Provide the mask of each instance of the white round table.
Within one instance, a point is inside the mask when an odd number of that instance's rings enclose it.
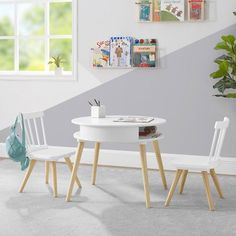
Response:
[[[147,171],[146,148],[146,142],[152,142],[160,172],[164,188],[167,189],[167,184],[162,161],[158,141],[162,136],[151,138],[153,137],[139,137],[139,128],[144,127],[153,126],[158,127],[166,122],[166,120],[161,118],[155,118],[151,122],[145,123],[117,122],[114,121],[119,117],[123,117],[119,115],[120,116],[108,116],[105,118],[100,118],[82,117],[73,119],[72,122],[74,124],[80,126],[80,131],[74,134],[74,136],[78,141],[78,147],[76,153],[76,158],[71,176],[70,182],[67,194],[66,200],[70,201],[73,188],[75,180],[77,175],[76,175],[80,162],[85,142],[90,141],[95,142],[95,149],[93,169],[92,176],[92,184],[94,185],[96,180],[96,176],[99,153],[101,143],[106,142],[136,143],[139,143],[143,180],[146,203],[146,207],[149,208],[150,206],[150,197],[148,175]]]

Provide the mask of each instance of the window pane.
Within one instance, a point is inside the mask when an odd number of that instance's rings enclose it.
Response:
[[[0,36],[10,36],[14,35],[14,5],[12,4],[0,4]]]
[[[70,2],[65,2],[67,3],[50,3],[50,34],[55,35],[71,35],[72,33],[72,6]]]
[[[20,52],[20,70],[25,71],[42,71],[45,69],[44,60],[44,41],[42,40],[34,40],[30,39],[32,40],[20,40],[20,46],[19,44]]]
[[[60,55],[63,59],[64,62],[63,67],[65,71],[72,71],[72,40],[70,39],[51,39],[50,42],[50,57],[52,56],[56,57]],[[54,66],[53,68],[51,65],[50,70],[54,70]]]
[[[0,40],[0,71],[14,70],[14,40]]]
[[[44,8],[43,4],[37,4],[21,3],[18,5],[19,15],[19,31],[21,35],[43,35],[44,33]]]

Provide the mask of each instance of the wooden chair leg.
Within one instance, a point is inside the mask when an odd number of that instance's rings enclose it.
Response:
[[[56,163],[57,162],[53,161],[50,163],[52,164],[52,168],[53,180],[53,191],[54,197],[57,197],[58,196],[57,189],[57,174]]]
[[[164,170],[163,165],[163,164],[160,151],[159,145],[157,140],[153,141],[153,146],[155,153],[159,169],[160,174],[162,179],[162,181],[164,188],[165,189],[167,190],[168,189],[167,184],[167,183]]]
[[[210,172],[210,174],[212,178],[215,185],[217,191],[219,195],[219,197],[223,199],[224,198],[223,193],[222,191],[219,183],[218,178],[214,169],[211,169]]]
[[[179,180],[181,175],[183,171],[183,170],[178,169],[176,172],[176,174],[172,184],[166,200],[165,205],[165,206],[169,206],[169,204],[172,198],[174,193]]]
[[[49,182],[49,166],[50,162],[49,161],[45,161],[45,184],[48,184]]]
[[[146,145],[144,144],[140,144],[140,153],[142,169],[143,181],[145,196],[146,208],[150,208],[150,194],[149,185],[148,174],[147,167],[146,150]]]
[[[67,193],[66,200],[67,202],[70,201],[74,185],[75,180],[77,175],[77,171],[79,166],[82,155],[83,150],[84,146],[84,142],[80,142],[77,148],[76,155],[76,157],[72,172],[70,180],[70,182]]]
[[[182,194],[184,189],[185,184],[188,173],[188,170],[183,170],[182,177],[182,178],[179,189],[179,193]]]
[[[100,145],[100,143],[96,142],[95,147],[94,160],[92,174],[92,185],[95,185],[96,179],[97,168],[99,155]]]
[[[70,171],[72,172],[73,168],[73,165],[69,157],[65,157],[67,158],[64,158],[67,165]],[[82,187],[79,179],[77,175],[75,178],[75,180],[79,188],[81,188]]]
[[[214,210],[214,205],[211,193],[210,188],[209,182],[208,175],[207,171],[203,171],[201,172],[202,174],[203,180],[205,188],[207,198],[209,209],[209,210],[213,211],[211,210]]]
[[[36,163],[36,160],[30,160],[29,166],[24,178],[20,188],[19,191],[21,193],[22,193],[29,178]]]

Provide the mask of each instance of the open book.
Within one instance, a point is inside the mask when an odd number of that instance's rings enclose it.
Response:
[[[137,116],[122,116],[124,117],[119,117],[114,120],[114,122],[123,122],[138,123],[148,123],[154,120],[154,118],[153,117]]]

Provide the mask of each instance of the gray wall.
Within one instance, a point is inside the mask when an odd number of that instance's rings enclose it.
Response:
[[[212,89],[213,81],[209,79],[209,74],[217,68],[213,62],[216,57],[221,54],[213,49],[222,34],[236,33],[236,26],[234,25],[222,31],[201,40],[177,51],[163,58],[162,61],[165,66],[160,69],[137,69],[98,87],[63,103],[46,111],[46,125],[48,140],[50,144],[72,146],[77,144],[71,135],[78,128],[70,122],[73,117],[89,115],[89,108],[87,101],[97,97],[106,105],[108,114],[122,114],[127,115],[132,114],[164,117],[169,122],[160,129],[165,134],[165,138],[161,143],[161,148],[163,152],[172,153],[208,154],[213,134],[213,127],[215,120],[223,119],[224,116],[228,116],[231,120],[231,124],[226,137],[222,155],[236,157],[236,149],[235,145],[236,137],[236,99],[225,99],[213,97],[212,94],[217,93]],[[104,143],[103,148],[137,150],[137,146],[133,145],[113,144],[105,145]],[[2,134],[2,138],[6,135]]]

